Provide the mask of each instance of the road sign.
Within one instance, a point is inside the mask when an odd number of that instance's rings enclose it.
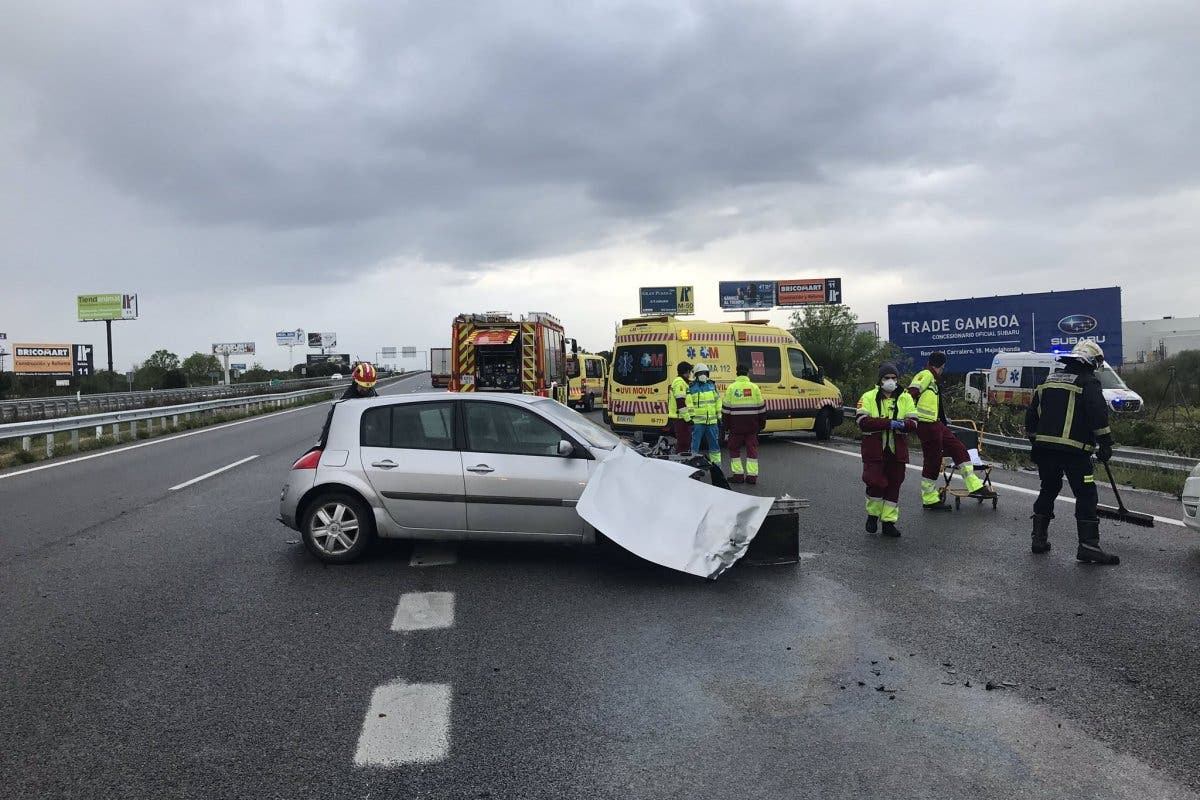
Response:
[[[394,359],[397,355],[397,348],[394,346],[381,347],[381,356],[385,359]],[[406,352],[409,348],[405,348]]]
[[[889,339],[911,356],[916,364],[923,365],[932,351],[944,351],[949,358],[948,370],[957,373],[990,368],[995,355],[1001,352],[1070,350],[1079,340],[1096,340],[1104,349],[1108,363],[1119,366],[1122,357],[1121,296],[1119,287],[1104,288],[888,305]]]
[[[410,346],[404,346],[401,350],[401,357],[407,359],[411,358],[415,358],[417,354],[417,348]]]
[[[721,281],[719,285],[719,298],[721,309],[728,310],[773,309],[776,304],[776,283],[772,281]]]
[[[776,301],[778,306],[785,307],[824,304],[842,304],[841,278],[819,278],[815,279],[777,281]]]
[[[4,332],[0,332],[0,341],[8,339],[7,338],[7,334]]]
[[[230,368],[234,370],[245,371],[247,370],[247,363],[231,363]]]
[[[308,341],[308,347],[325,349],[337,346],[337,334],[334,332],[310,332],[307,337]]]
[[[77,315],[79,321],[132,320],[138,318],[138,303],[136,294],[94,294],[90,295],[77,295]]]
[[[639,292],[639,314],[649,314],[691,315],[695,313],[693,286],[671,286],[667,287],[640,287]]]
[[[303,346],[305,342],[305,333],[301,328],[296,330],[280,331],[275,332],[277,345],[290,347],[299,346]]]
[[[255,342],[236,342],[234,343],[214,343],[212,346],[212,354],[217,355],[256,354]]]
[[[93,374],[92,348],[90,344],[73,345],[69,344],[15,344],[13,356],[13,372],[18,374],[52,376],[81,376]]]
[[[73,361],[72,370],[74,376],[89,376],[94,374],[93,346],[89,344],[75,344],[73,347]]]

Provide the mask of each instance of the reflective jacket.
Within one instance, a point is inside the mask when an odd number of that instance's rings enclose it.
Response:
[[[715,425],[719,423],[721,416],[722,403],[720,393],[715,384],[711,380],[704,383],[696,381],[690,386],[686,399],[686,405],[691,414],[691,421],[697,425]]]
[[[756,435],[766,424],[766,407],[760,388],[746,376],[739,376],[726,389],[723,404],[723,422],[729,432],[744,435]]]
[[[687,407],[686,397],[689,387],[688,381],[681,376],[677,376],[671,383],[668,391],[669,395],[668,402],[668,419],[682,419],[686,421],[691,421],[690,411]]]
[[[1073,452],[1092,453],[1099,442],[1111,445],[1112,438],[1108,418],[1108,408],[1100,382],[1093,370],[1072,364],[1056,370],[1035,391],[1026,415],[1026,431],[1036,447]]]
[[[912,397],[906,392],[897,390],[891,398],[883,396],[881,387],[877,387],[863,394],[856,407],[856,421],[863,434],[861,441],[861,453],[864,461],[893,461],[908,463],[908,434],[917,431],[918,412]],[[890,430],[892,420],[902,420],[905,424],[903,433]]]
[[[935,422],[944,419],[940,401],[940,387],[937,376],[930,369],[925,369],[915,375],[908,390],[915,404],[919,422]]]

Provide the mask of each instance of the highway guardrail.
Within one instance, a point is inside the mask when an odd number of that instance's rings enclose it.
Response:
[[[1148,450],[1137,448],[1113,447],[1112,463],[1135,467],[1163,469],[1167,470],[1189,472],[1196,467],[1200,460],[1194,457],[1184,456],[1164,451]],[[1031,443],[1025,437],[1010,437],[984,431],[985,449],[993,447],[1015,451],[1030,452]],[[847,421],[851,421],[856,410],[852,407],[843,408]]]
[[[345,391],[348,381],[333,384],[328,383],[316,388],[280,393],[222,398],[182,404],[129,409],[112,412],[61,417],[0,424],[0,442],[19,439],[21,450],[31,450],[34,438],[45,437],[45,452],[47,457],[53,456],[56,448],[56,435],[70,433],[69,450],[79,450],[81,431],[93,431],[97,438],[104,436],[106,431],[118,441],[122,440],[122,426],[126,426],[127,438],[136,439],[140,424],[144,422],[146,431],[153,432],[157,429],[168,429],[168,419],[172,428],[178,428],[181,419],[188,420],[194,415],[203,415],[226,409],[265,410],[283,408],[315,396],[339,394]],[[407,373],[380,381],[381,386],[423,373]],[[159,426],[155,426],[155,420],[161,421]]]
[[[35,398],[17,398],[0,401],[0,423],[47,419],[176,404],[217,398],[282,393],[301,388],[329,385],[329,377],[282,380],[278,383],[264,382],[125,392],[99,393],[75,396],[69,395]]]

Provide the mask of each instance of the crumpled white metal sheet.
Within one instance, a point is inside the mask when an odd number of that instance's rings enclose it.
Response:
[[[645,560],[713,580],[745,554],[751,540],[757,534],[772,505],[774,499],[750,496],[712,486],[690,478],[696,467],[644,457],[627,450],[600,463],[578,501],[577,510],[584,520],[611,540]]]

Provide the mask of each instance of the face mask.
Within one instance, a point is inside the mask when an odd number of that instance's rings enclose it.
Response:
[[[705,383],[708,382],[709,378],[708,374],[704,373],[696,376],[696,380],[701,383]]]
[[[886,379],[882,381],[881,385],[884,390],[889,392],[895,391],[898,385],[897,380],[893,379]]]

